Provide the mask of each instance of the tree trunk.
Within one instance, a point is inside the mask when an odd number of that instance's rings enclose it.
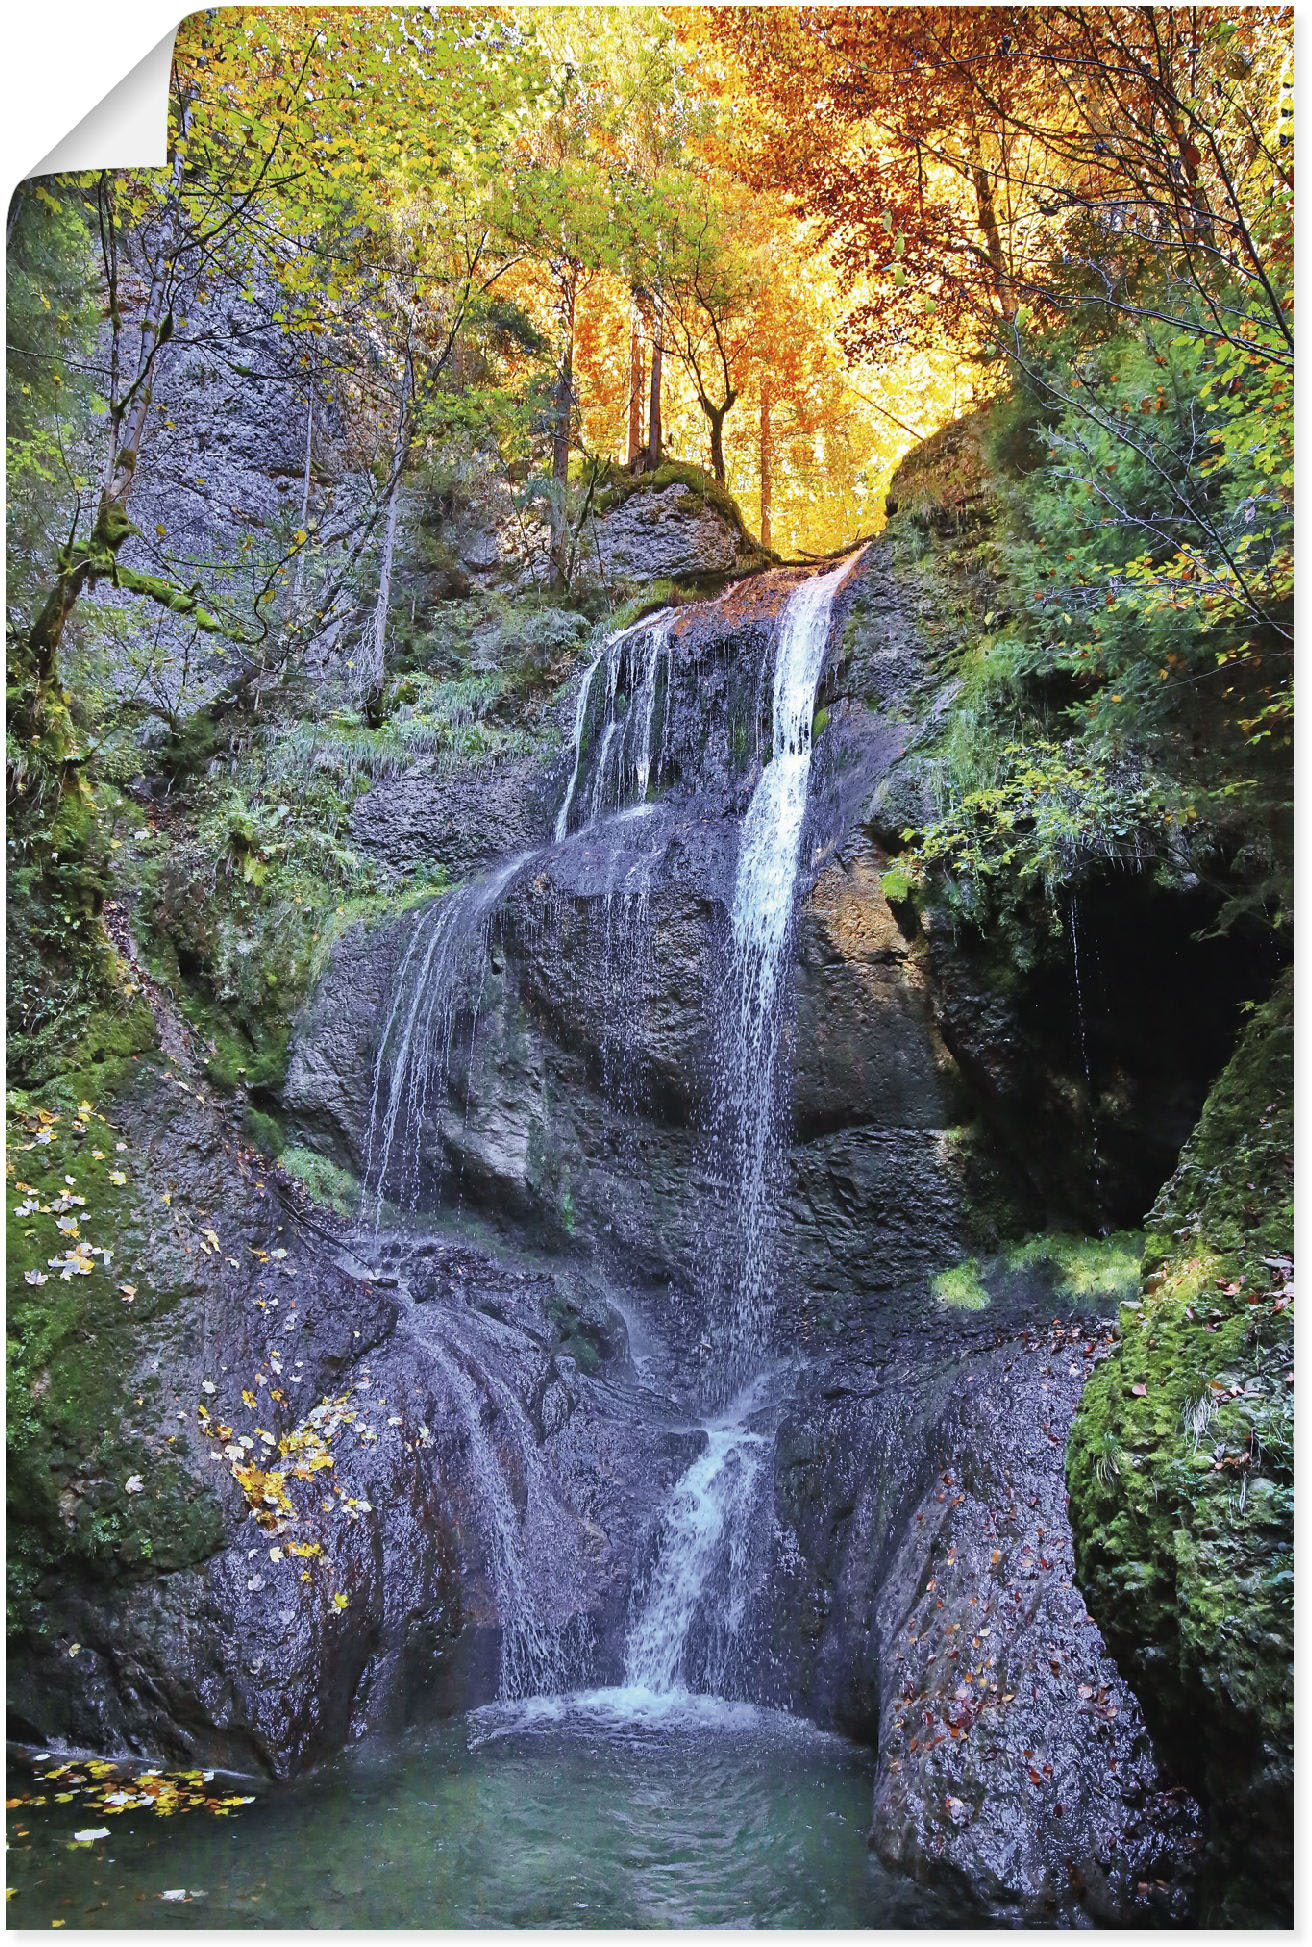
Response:
[[[772,545],[771,503],[773,483],[772,470],[772,429],[771,425],[772,393],[768,378],[763,377],[761,383],[759,429],[760,513],[760,538],[763,546],[769,549]]]
[[[1013,316],[1014,308],[1010,297],[1008,272],[1002,245],[991,178],[986,166],[976,130],[972,127],[968,135],[970,177],[975,196],[979,223],[992,276],[1000,316],[1005,322]]]
[[[653,328],[650,371],[649,412],[647,456],[648,471],[654,471],[660,466],[663,438],[661,407],[662,360],[662,348]]]
[[[54,586],[39,611],[29,636],[35,682],[29,704],[34,718],[39,711],[43,692],[55,683],[58,651],[67,622],[84,589],[101,577],[114,574],[117,555],[132,530],[126,510],[153,394],[152,382],[158,349],[170,333],[166,299],[169,279],[165,259],[156,258],[140,326],[138,355],[133,383],[122,402],[111,412],[110,447],[95,520],[87,543],[66,549]]]
[[[643,446],[643,411],[644,367],[641,318],[635,301],[631,314],[629,356],[629,384],[627,446],[627,462],[632,469],[641,457]]]
[[[715,404],[699,386],[697,395],[699,403],[708,421],[710,432],[710,455],[713,474],[719,483],[724,484],[726,475],[723,435],[724,424],[728,413],[736,402],[738,393],[730,386],[723,404]]]
[[[702,404],[710,425],[710,454],[713,475],[721,485],[725,480],[725,462],[723,442],[723,426],[728,407],[715,407],[703,400]]]
[[[561,282],[561,307],[562,338],[557,380],[553,397],[551,535],[551,552],[554,572],[558,585],[567,583],[566,539],[569,531],[567,503],[571,421],[574,401],[573,362],[577,283],[577,274],[571,267]]]
[[[362,688],[365,699],[371,702],[381,694],[385,678],[386,627],[390,605],[401,479],[408,443],[409,427],[408,412],[412,370],[410,345],[407,338],[392,459],[391,480],[381,556],[369,659]]]

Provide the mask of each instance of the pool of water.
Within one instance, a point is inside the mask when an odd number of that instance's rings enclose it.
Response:
[[[358,1748],[315,1777],[272,1792],[230,1816],[89,1813],[85,1804],[22,1806],[10,1811],[9,1926],[270,1928],[919,1927],[954,1923],[940,1902],[877,1865],[866,1848],[872,1778],[869,1752],[785,1715],[712,1700],[603,1691],[487,1708],[384,1749]],[[110,1837],[70,1848],[74,1830],[108,1826]]]

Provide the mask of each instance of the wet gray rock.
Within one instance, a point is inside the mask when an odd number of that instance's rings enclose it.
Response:
[[[557,791],[553,767],[545,774],[541,759],[529,757],[441,770],[426,762],[397,778],[377,783],[358,800],[352,814],[351,841],[355,848],[397,879],[441,865],[454,882],[481,876],[508,852],[528,851],[548,839]]]
[[[601,571],[607,578],[640,581],[695,578],[716,574],[740,572],[759,565],[764,556],[740,525],[688,486],[677,481],[664,488],[639,488],[593,525],[592,548]]]
[[[882,1858],[921,1879],[967,1887],[982,1904],[1032,1923],[1085,1916],[1105,1925],[1184,1920],[1202,1836],[1198,1807],[1161,1769],[1135,1698],[1109,1655],[1076,1587],[1064,1478],[1066,1436],[1085,1377],[1109,1339],[1102,1322],[1078,1318],[1050,1329],[1031,1328],[965,1365],[935,1438],[945,1463],[922,1493],[881,1583],[875,1613],[880,1675],[880,1728],[872,1842]]]
[[[1013,1315],[983,1324],[940,1323],[912,1336],[890,1317],[883,1345],[868,1337],[864,1358],[818,1366],[804,1380],[779,1432],[776,1463],[775,1618],[762,1658],[781,1694],[804,1695],[810,1713],[875,1740],[878,1756],[871,1845],[889,1865],[966,1895],[993,1924],[1178,1924],[1187,1914],[1201,1840],[1198,1807],[1161,1769],[1136,1700],[1111,1660],[1076,1587],[1064,1479],[1065,1435],[1087,1372],[1109,1343],[1108,1321],[1092,1311],[1039,1318],[1041,1293],[1020,1294]]]
[[[169,1238],[152,1259],[141,1239],[119,1239],[145,1305],[155,1280],[168,1287],[136,1326],[124,1426],[153,1450],[135,1516],[158,1494],[211,1497],[215,1517],[163,1571],[135,1549],[90,1578],[84,1563],[53,1564],[38,1583],[24,1632],[10,1645],[17,1729],[52,1745],[293,1776],[365,1730],[412,1721],[417,1710],[467,1708],[496,1694],[507,1615],[488,1456],[525,1502],[528,1566],[549,1634],[577,1651],[617,1666],[630,1564],[654,1482],[668,1482],[683,1449],[625,1382],[623,1324],[588,1281],[504,1260],[463,1240],[355,1237],[329,1222],[234,1140],[222,1107],[198,1083],[145,1076],[121,1115],[146,1205],[169,1186]],[[261,1520],[233,1465],[283,1469],[298,1515]],[[276,1442],[312,1431],[323,1401],[342,1408],[330,1435],[277,1459]],[[60,1455],[70,1505],[86,1490],[77,1455]],[[304,1485],[290,1478],[296,1452],[331,1457]],[[218,1227],[223,1252],[195,1248],[206,1222]],[[604,1357],[619,1365],[604,1386],[595,1375]]]

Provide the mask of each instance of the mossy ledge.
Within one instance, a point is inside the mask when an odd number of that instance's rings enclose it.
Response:
[[[607,469],[597,492],[596,505],[599,518],[612,513],[636,494],[659,494],[676,485],[683,487],[694,503],[711,507],[732,527],[739,532],[748,549],[759,557],[760,566],[765,566],[780,559],[773,550],[764,546],[752,533],[737,501],[714,476],[691,462],[669,459],[653,470],[635,474],[614,463]]]
[[[1287,974],[1268,1003],[1255,1011],[1150,1219],[1142,1296],[1122,1309],[1120,1344],[1089,1383],[1071,1434],[1067,1472],[1080,1585],[1109,1645],[1137,1689],[1151,1726],[1204,1798],[1212,1833],[1200,1924],[1284,1927],[1292,1910],[1292,1557],[1293,1553],[1292,980]]]

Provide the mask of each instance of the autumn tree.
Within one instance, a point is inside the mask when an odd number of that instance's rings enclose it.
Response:
[[[90,220],[84,284],[105,322],[92,356],[102,408],[82,421],[67,524],[43,563],[32,558],[23,582],[31,605],[9,616],[11,832],[18,861],[37,885],[70,887],[61,923],[95,938],[94,817],[84,777],[89,752],[70,715],[60,662],[69,626],[90,590],[103,589],[205,634],[237,664],[232,700],[248,701],[278,636],[278,601],[308,533],[270,542],[240,604],[213,598],[202,572],[163,559],[164,541],[138,535],[131,510],[156,404],[178,355],[203,350],[238,367],[242,354],[224,310],[259,284],[247,325],[279,339],[309,338],[349,312],[359,293],[360,239],[377,231],[412,171],[452,179],[452,156],[494,149],[486,140],[532,78],[532,70],[500,65],[505,28],[388,10],[368,16],[334,8],[275,14],[237,9],[194,15],[178,38],[172,72],[170,161],[164,170],[72,178],[77,214]],[[38,183],[23,193],[29,211],[58,199]]]
[[[659,308],[662,336],[687,371],[709,429],[711,468],[718,481],[725,480],[724,425],[741,393],[744,369],[753,345],[757,302],[766,274],[752,234],[745,197],[716,192],[704,181],[670,202],[678,217],[668,253]]]

